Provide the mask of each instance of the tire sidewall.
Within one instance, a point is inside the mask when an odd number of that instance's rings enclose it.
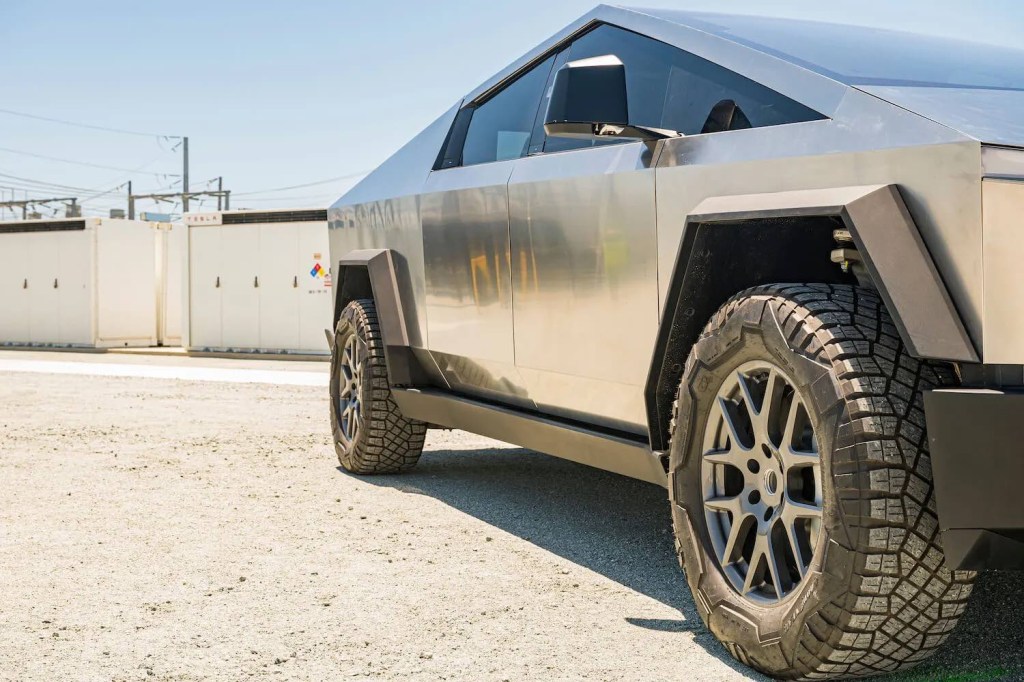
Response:
[[[700,339],[690,355],[680,387],[676,427],[670,447],[670,490],[677,540],[697,606],[706,624],[737,658],[768,672],[789,670],[803,621],[826,600],[834,577],[831,565],[824,571],[831,538],[837,533],[845,533],[836,500],[832,457],[845,416],[844,404],[830,366],[819,363],[785,339],[780,323],[780,300],[756,295],[738,302],[718,329]],[[720,568],[705,519],[701,478],[702,451],[706,427],[719,392],[726,379],[742,365],[753,360],[768,361],[784,371],[805,403],[821,452],[823,512],[822,531],[813,559],[801,584],[779,604],[763,607],[739,595]]]

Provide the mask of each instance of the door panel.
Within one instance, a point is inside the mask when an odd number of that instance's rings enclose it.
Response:
[[[62,344],[94,344],[95,340],[93,327],[92,278],[95,239],[94,228],[83,231],[57,233],[59,271],[57,275],[59,280],[58,295],[59,338]]]
[[[33,235],[26,233],[8,233],[0,237],[0,298],[2,310],[0,314],[0,344],[25,344],[30,341],[29,324],[29,290],[25,288],[29,274],[29,240]]]
[[[189,226],[188,238],[190,255],[189,260],[189,345],[193,348],[222,348],[222,289],[218,283],[222,275],[221,269],[222,228],[218,226]]]
[[[59,255],[58,238],[63,233],[55,232],[40,232],[29,235],[29,278],[30,334],[32,343],[60,344],[59,303],[59,290],[54,285],[56,279],[59,287]]]
[[[509,253],[507,182],[515,162],[506,161],[433,172],[427,182],[426,193],[421,199],[425,270],[428,343],[449,383],[456,390],[485,396],[504,397],[522,395],[522,385],[514,366],[511,277]]]
[[[570,417],[641,433],[646,431],[643,392],[658,324],[658,306],[655,180],[650,150],[643,143],[635,143],[528,157],[518,161],[509,185],[511,254],[516,364],[537,407]]]
[[[230,226],[221,228],[222,343],[224,347],[234,349],[251,349],[260,348],[260,305],[258,279],[260,260],[260,228],[256,226]]]
[[[259,225],[259,257],[257,271],[261,280],[258,290],[259,304],[259,344],[261,348],[279,350],[293,350],[299,347],[299,321],[298,290],[294,285],[298,272],[298,238],[296,224],[286,224]]]

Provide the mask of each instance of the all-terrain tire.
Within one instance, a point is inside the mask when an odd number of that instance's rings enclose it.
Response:
[[[778,284],[748,290],[731,299],[712,319],[687,359],[675,407],[670,457],[670,492],[677,551],[702,620],[736,659],[780,680],[849,679],[905,669],[927,658],[944,642],[965,610],[975,574],[950,571],[943,562],[921,392],[957,382],[950,366],[910,358],[892,321],[875,291],[847,286]],[[805,576],[788,597],[770,604],[757,604],[742,596],[725,574],[710,536],[700,476],[706,426],[723,378],[750,361],[766,361],[784,370],[802,395],[816,435],[821,469],[821,531]]]
[[[426,424],[403,416],[393,398],[390,390],[385,354],[375,306],[371,299],[351,301],[342,312],[336,330],[331,365],[330,395],[331,399],[331,421],[336,452],[340,463],[346,470],[358,474],[389,474],[407,471],[417,464],[424,445]],[[347,388],[358,400],[359,424],[349,438],[347,423],[343,428],[343,410],[351,404],[342,398],[343,389],[353,371],[361,378],[357,386]],[[345,352],[351,341],[356,349],[354,362],[346,364]]]

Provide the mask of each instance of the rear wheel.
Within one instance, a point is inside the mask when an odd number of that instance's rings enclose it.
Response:
[[[923,390],[956,382],[950,366],[910,358],[877,295],[868,290],[829,285],[770,285],[741,293],[718,312],[690,353],[678,394],[670,455],[670,484],[677,548],[702,619],[737,659],[781,680],[861,677],[908,667],[928,657],[947,637],[966,607],[974,574],[947,570],[940,547],[922,402]]]
[[[375,474],[396,473],[408,470],[418,462],[424,444],[426,424],[405,418],[393,400],[388,382],[386,359],[373,300],[364,299],[350,302],[342,312],[336,330],[331,366],[330,394],[331,398],[331,420],[335,446],[339,461],[346,470],[359,474]]]

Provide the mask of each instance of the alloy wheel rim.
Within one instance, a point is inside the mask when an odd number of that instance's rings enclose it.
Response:
[[[724,379],[706,426],[702,452],[701,473],[704,513],[716,556],[732,587],[745,598],[761,605],[776,604],[794,593],[805,578],[820,542],[822,521],[822,474],[818,441],[804,401],[792,381],[780,368],[769,362],[756,361],[745,364]]]
[[[357,336],[353,333],[346,341],[342,351],[339,372],[339,387],[337,412],[342,445],[349,446],[357,439],[361,425],[361,406],[362,366],[363,352]]]

